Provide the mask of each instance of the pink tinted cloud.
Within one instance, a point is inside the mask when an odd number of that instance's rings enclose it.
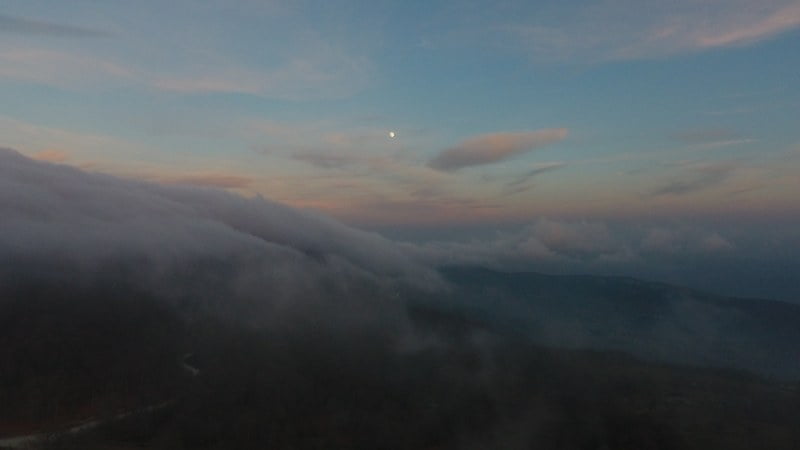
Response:
[[[124,80],[129,81],[135,77],[135,72],[130,68],[111,61],[81,54],[38,48],[7,48],[0,48],[0,79],[9,79],[26,82],[40,83],[62,87],[71,86],[77,86],[82,87],[93,86],[99,83]]]
[[[756,18],[748,23],[743,23],[711,33],[699,35],[695,40],[697,46],[703,48],[716,47],[743,44],[770,37],[779,33],[787,31],[800,26],[800,3],[796,2],[774,11],[764,17]]]
[[[34,20],[22,17],[11,16],[0,14],[0,32],[33,36],[65,37],[70,38],[107,37],[111,34],[103,31],[66,24]]]
[[[567,128],[559,128],[525,132],[512,132],[485,134],[468,139],[452,147],[441,152],[428,163],[430,167],[438,170],[453,171],[472,166],[491,164],[507,159],[562,140],[567,136],[568,132]]]
[[[800,2],[793,0],[675,0],[668,2],[653,0],[603,0],[587,3],[579,8],[563,22],[555,24],[529,17],[506,26],[505,30],[520,39],[525,49],[538,59],[551,60],[576,60],[593,62],[615,60],[649,59],[722,48],[748,45],[772,38],[800,27]]]
[[[37,152],[33,156],[33,158],[40,161],[44,161],[56,163],[60,163],[65,161],[69,158],[65,151],[54,149],[48,149]]]
[[[7,44],[0,45],[0,78],[67,88],[93,88],[98,85],[128,86],[182,94],[236,93],[291,100],[343,98],[360,91],[371,82],[374,69],[369,59],[328,43],[320,42],[271,67],[256,67],[234,62],[224,67],[191,66],[165,69],[152,64],[123,62],[119,59],[91,54],[85,51],[68,51],[43,47],[19,47]]]
[[[251,177],[231,174],[217,173],[206,173],[204,174],[199,174],[176,176],[166,178],[161,181],[169,183],[221,188],[228,189],[243,189],[251,186],[254,181]]]

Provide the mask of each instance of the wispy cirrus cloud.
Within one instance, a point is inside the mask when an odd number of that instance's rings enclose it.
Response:
[[[329,152],[311,152],[305,151],[292,154],[291,158],[295,160],[304,162],[316,167],[324,169],[339,169],[353,166],[362,162],[366,162],[362,158],[358,158],[352,155]]]
[[[368,58],[352,54],[343,49],[327,44],[320,44],[320,48],[302,52],[268,67],[252,67],[234,62],[223,66],[185,66],[158,68],[144,63],[133,63],[123,58],[96,55],[79,50],[71,51],[41,47],[0,46],[0,79],[4,79],[71,89],[85,89],[100,86],[122,86],[182,94],[244,94],[293,101],[344,98],[358,92],[370,83],[374,69]]]
[[[33,36],[66,37],[71,38],[80,38],[103,37],[111,36],[108,32],[93,29],[70,25],[51,22],[41,21],[26,18],[4,15],[0,14],[0,33],[9,33]]]
[[[289,158],[317,169],[311,184],[332,187],[313,193],[328,199],[323,208],[331,214],[366,223],[384,223],[389,218],[405,224],[410,219],[437,222],[464,218],[499,217],[503,200],[491,192],[496,188],[504,197],[530,189],[530,181],[535,177],[565,166],[563,162],[532,163],[527,171],[511,176],[498,174],[477,176],[473,173],[456,176],[454,171],[432,166],[431,160],[413,152],[403,152],[404,147],[394,140],[387,139],[385,131],[362,129],[320,134],[318,145],[306,148],[300,147],[286,154]],[[535,149],[566,134],[566,130],[557,129],[518,133],[497,133],[479,136],[470,140],[488,152],[495,152],[489,157],[498,161]],[[275,127],[271,124],[264,130],[280,136],[296,136],[284,126]],[[346,195],[337,183],[347,179]],[[351,189],[354,184],[358,186],[358,195]]]
[[[490,164],[514,157],[562,140],[567,137],[568,132],[567,128],[559,128],[534,131],[495,133],[481,135],[463,141],[455,146],[442,151],[429,161],[429,167],[444,171],[455,171],[466,167]]]
[[[521,185],[528,181],[533,177],[565,167],[567,164],[563,162],[548,162],[534,165],[534,168],[515,178],[511,181],[507,183],[507,186],[512,187]]]
[[[210,187],[228,189],[243,189],[251,186],[255,180],[248,176],[224,173],[197,173],[199,174],[179,175],[175,175],[155,178],[155,181],[171,184],[179,184],[203,187]]]
[[[754,142],[754,139],[742,136],[734,130],[723,128],[701,128],[684,131],[676,134],[673,136],[679,141],[689,145],[695,149],[712,149]]]
[[[683,131],[675,134],[674,137],[679,140],[686,143],[693,144],[706,143],[710,142],[731,140],[739,137],[738,133],[732,130],[723,128],[699,128]]]
[[[748,18],[726,27],[722,26],[717,29],[705,33],[699,32],[695,35],[693,41],[698,47],[705,48],[745,44],[771,37],[779,33],[800,27],[800,3],[791,0],[787,2],[777,2],[773,8],[768,7],[771,2],[766,2],[765,8]]]
[[[677,196],[686,195],[714,187],[721,184],[729,179],[739,167],[735,164],[724,162],[718,163],[695,163],[686,165],[685,170],[686,173],[652,190],[648,195],[653,197],[666,196]]]
[[[234,65],[223,70],[212,69],[197,73],[155,74],[147,76],[146,84],[155,89],[172,92],[190,94],[223,93],[245,94],[289,100],[298,100],[344,98],[357,92],[369,84],[374,70],[369,58],[352,54],[341,48],[328,44],[320,43],[318,48],[304,54],[298,54],[271,68],[257,69]]]
[[[608,0],[600,2],[592,2],[578,8],[555,26],[545,14],[529,17],[501,27],[537,59],[564,61],[576,60],[587,61],[627,60],[660,58],[674,55],[728,47],[744,46],[772,38],[800,27],[800,3],[796,0],[761,0],[755,8],[751,0],[679,0],[668,2],[649,0]]]
[[[322,152],[299,152],[291,155],[292,159],[306,163],[320,169],[335,170],[335,174],[332,179],[348,178],[353,179],[357,178],[371,180],[375,183],[375,189],[379,186],[401,194],[407,194],[415,192],[442,193],[441,187],[448,179],[447,175],[433,169],[393,155],[379,155],[371,156],[352,153]]]
[[[143,76],[131,67],[106,59],[78,53],[42,48],[17,48],[12,46],[0,47],[0,79],[4,79],[67,88],[82,88],[113,84],[134,83]]]

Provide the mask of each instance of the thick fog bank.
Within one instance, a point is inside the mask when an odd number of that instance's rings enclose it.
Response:
[[[246,198],[215,189],[161,185],[82,171],[71,167],[31,160],[13,151],[0,148],[0,287],[7,290],[27,286],[68,285],[72,286],[117,285],[146,293],[192,309],[209,309],[254,323],[282,324],[288,315],[302,318],[310,308],[325,313],[318,321],[355,320],[364,315],[391,315],[399,289],[440,289],[442,284],[434,270],[413,260],[404,249],[377,234],[361,231],[312,213],[298,210],[260,198]]]

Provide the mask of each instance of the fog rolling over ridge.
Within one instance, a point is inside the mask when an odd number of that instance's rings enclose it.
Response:
[[[154,299],[189,318],[211,315],[272,332],[344,334],[366,330],[406,342],[422,342],[409,318],[409,308],[433,309],[470,320],[479,329],[522,337],[532,342],[562,347],[620,350],[652,360],[748,369],[769,375],[795,377],[800,371],[793,349],[800,343],[798,306],[763,300],[735,300],[671,286],[619,278],[516,275],[470,269],[442,271],[447,267],[491,266],[500,268],[529,267],[566,271],[629,269],[649,255],[643,264],[658,267],[664,259],[650,253],[657,242],[680,242],[675,237],[643,228],[644,242],[601,224],[540,221],[520,233],[503,235],[483,242],[416,244],[396,242],[310,212],[302,211],[258,197],[248,198],[214,189],[156,184],[83,171],[72,167],[32,160],[11,150],[0,150],[0,290],[6,302],[30,294],[57,296],[72,289],[103,297],[109,302],[138,295]],[[693,240],[707,243],[715,251],[731,245],[708,233],[694,232],[681,237],[684,247]]]
[[[287,314],[301,314],[308,309],[323,308],[334,317],[349,315],[356,317],[366,314],[391,315],[389,301],[400,284],[423,289],[440,289],[442,284],[434,270],[417,262],[397,245],[375,234],[357,230],[321,216],[257,198],[248,199],[219,190],[153,184],[82,171],[71,167],[33,161],[11,150],[0,150],[0,284],[6,288],[21,283],[63,283],[87,285],[117,281],[168,301],[193,308],[206,308],[256,324],[282,323]]]

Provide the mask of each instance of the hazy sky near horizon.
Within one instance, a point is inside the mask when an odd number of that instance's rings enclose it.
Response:
[[[320,211],[361,227],[491,227],[532,222],[542,217],[595,220],[653,219],[798,221],[800,217],[800,57],[800,0],[616,0],[550,2],[534,1],[357,2],[177,0],[168,2],[30,1],[6,0],[0,7],[0,144],[36,158],[160,182],[215,186]]]

